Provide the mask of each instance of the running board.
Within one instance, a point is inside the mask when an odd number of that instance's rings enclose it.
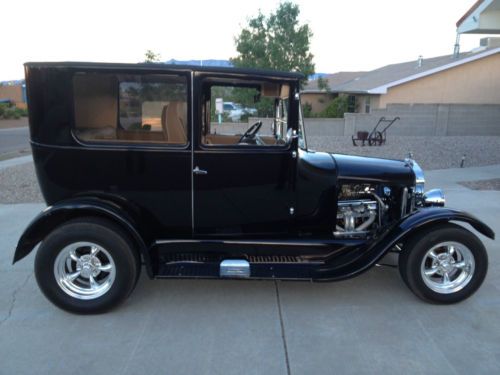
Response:
[[[165,259],[160,263],[156,274],[156,278],[232,278],[239,279],[243,278],[260,279],[311,279],[313,271],[318,269],[324,262],[312,262],[304,261],[298,257],[290,256],[251,256],[246,259],[216,259],[205,254],[191,254],[187,255],[175,254],[174,259]]]

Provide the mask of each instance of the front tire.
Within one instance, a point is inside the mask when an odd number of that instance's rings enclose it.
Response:
[[[469,297],[480,287],[484,280],[487,272],[488,260],[486,249],[480,240],[472,233],[464,228],[457,225],[448,223],[437,227],[430,231],[414,237],[408,241],[399,257],[399,270],[404,281],[417,296],[426,301],[443,304],[457,303]]]
[[[71,221],[58,227],[45,238],[38,250],[35,260],[35,274],[38,285],[46,297],[57,306],[67,311],[84,314],[101,313],[109,310],[125,300],[134,288],[140,272],[140,258],[131,246],[128,236],[117,226],[111,222],[98,218],[79,218]]]

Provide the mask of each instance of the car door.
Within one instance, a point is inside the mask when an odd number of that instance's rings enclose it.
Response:
[[[285,142],[281,139],[280,144],[265,145],[257,145],[237,143],[227,144],[228,140],[239,138],[242,134],[227,135],[225,140],[217,144],[217,141],[206,141],[202,132],[207,126],[203,121],[211,121],[207,115],[210,100],[204,98],[201,93],[196,107],[200,108],[194,131],[197,136],[194,141],[193,162],[193,220],[195,236],[261,236],[280,235],[289,231],[294,211],[293,187],[295,178],[296,142]],[[224,130],[244,127],[249,124],[215,124],[216,129],[212,131],[212,139],[224,138]],[[263,134],[271,128],[268,123],[260,130]],[[272,137],[261,135],[268,142],[272,143]],[[201,92],[208,92],[203,87],[203,82],[199,82]]]

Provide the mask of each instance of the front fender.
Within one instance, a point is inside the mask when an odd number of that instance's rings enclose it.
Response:
[[[435,207],[430,207],[428,208],[422,208],[403,218],[398,225],[398,230],[406,234],[408,231],[412,231],[427,224],[440,221],[455,221],[466,222],[479,232],[489,238],[495,239],[495,233],[490,227],[471,214],[466,212],[449,208]]]
[[[474,216],[466,212],[448,208],[436,207],[418,209],[401,219],[376,240],[361,247],[356,251],[349,255],[339,262],[339,259],[332,259],[329,265],[320,271],[314,278],[325,280],[338,280],[353,277],[367,270],[378,262],[391,249],[399,243],[404,241],[406,238],[437,224],[453,221],[464,222],[469,224],[480,233],[492,239],[495,239],[495,234],[489,226],[482,222]]]
[[[43,210],[38,216],[34,218],[25,230],[18,242],[13,259],[13,264],[22,259],[30,253],[36,245],[40,242],[53,230],[59,225],[72,219],[77,217],[90,216],[96,216],[105,218],[110,220],[117,224],[129,234],[140,252],[146,264],[147,272],[151,275],[151,263],[149,253],[142,237],[138,231],[136,222],[125,209],[116,203],[96,197],[80,197],[60,202]]]

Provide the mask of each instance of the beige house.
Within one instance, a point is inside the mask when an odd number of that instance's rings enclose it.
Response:
[[[470,52],[431,58],[420,58],[414,61],[390,65],[368,72],[344,72],[331,75],[332,83],[328,77],[329,90],[318,88],[318,81],[310,81],[303,91],[302,98],[303,102],[310,103],[313,113],[320,113],[335,96],[342,95],[348,95],[350,104],[349,112],[368,113],[374,109],[385,108],[389,104],[500,104],[500,38],[483,38],[480,47]]]
[[[25,85],[23,84],[4,84],[6,83],[0,85],[0,102],[8,102],[13,103],[17,107],[23,109],[27,108],[26,100]]]

